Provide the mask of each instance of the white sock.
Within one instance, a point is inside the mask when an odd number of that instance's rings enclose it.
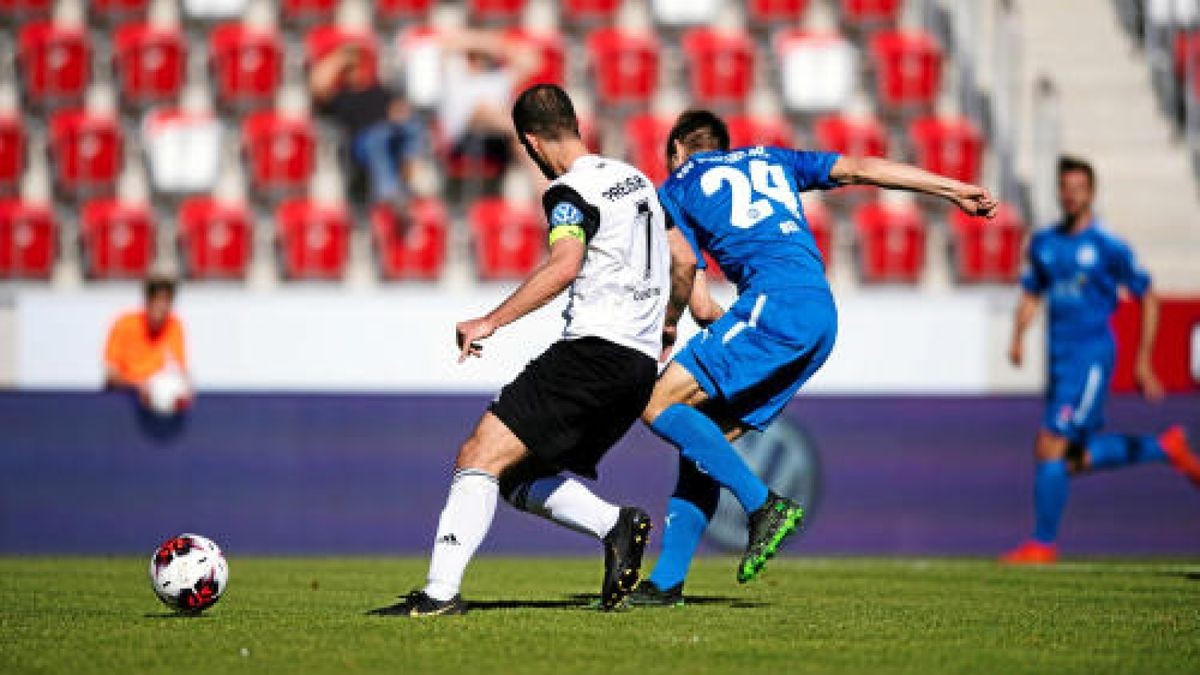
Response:
[[[523,506],[526,511],[543,517],[573,530],[602,539],[613,529],[619,518],[619,507],[599,498],[578,481],[560,476],[553,476],[532,481],[526,493]]]
[[[496,510],[498,487],[497,478],[481,470],[464,469],[456,472],[448,495],[447,502],[440,516],[425,592],[436,600],[443,601],[448,600],[458,593],[466,567],[488,532]]]

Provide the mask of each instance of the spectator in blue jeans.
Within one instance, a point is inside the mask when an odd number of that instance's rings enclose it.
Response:
[[[423,145],[423,130],[406,101],[381,83],[365,68],[361,67],[363,55],[360,47],[349,45],[335,50],[315,63],[310,72],[309,86],[318,111],[334,120],[343,130],[348,141],[351,158],[367,175],[372,203],[387,205],[398,211],[407,201],[409,194],[408,184],[414,162]]]

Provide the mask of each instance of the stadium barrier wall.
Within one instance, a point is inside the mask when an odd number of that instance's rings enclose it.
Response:
[[[143,416],[129,395],[77,392],[0,392],[0,553],[149,553],[159,539],[190,530],[213,537],[233,556],[254,553],[427,553],[444,499],[455,450],[489,399],[482,395],[369,395],[204,393],[182,423],[162,423]],[[879,397],[800,396],[777,425],[743,449],[771,482],[801,491],[812,510],[810,525],[790,554],[995,554],[1027,534],[1031,520],[1031,442],[1041,406],[1037,397]],[[1070,554],[1200,554],[1200,494],[1170,469],[1159,464],[1074,481],[1061,544]],[[619,502],[644,504],[659,522],[674,479],[675,454],[639,426],[602,463],[598,492]],[[495,554],[599,554],[597,543],[503,506],[483,551]],[[1200,430],[1200,396],[1186,394],[1153,406],[1132,397],[1119,397],[1110,404],[1111,428],[1149,433],[1177,421]],[[715,529],[736,530],[728,521]]]

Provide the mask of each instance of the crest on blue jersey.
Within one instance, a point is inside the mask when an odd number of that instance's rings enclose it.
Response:
[[[1092,245],[1084,243],[1077,251],[1077,263],[1083,267],[1090,267],[1096,264],[1098,256],[1096,249]]]
[[[573,204],[564,201],[557,204],[551,211],[550,224],[552,227],[557,226],[562,226],[581,225],[584,220],[584,216],[581,210]]]

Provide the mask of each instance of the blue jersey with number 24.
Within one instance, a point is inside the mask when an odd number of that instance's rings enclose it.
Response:
[[[823,261],[811,232],[798,195],[803,191],[836,187],[840,184],[830,178],[830,170],[839,157],[836,153],[813,152],[761,146],[725,151],[711,151],[694,154],[668,178],[660,189],[660,200],[670,217],[696,250],[702,268],[701,249],[708,251],[740,293],[750,289],[811,287],[828,288]]]

